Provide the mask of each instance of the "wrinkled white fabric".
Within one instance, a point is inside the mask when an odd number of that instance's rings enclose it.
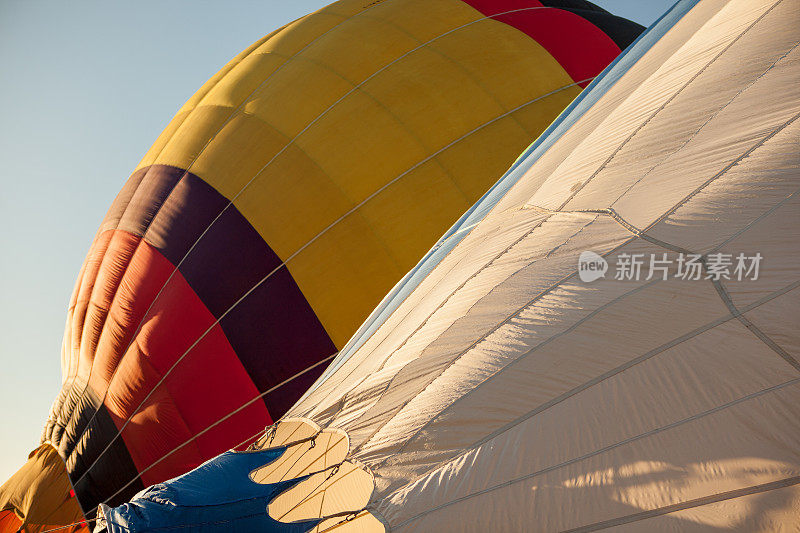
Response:
[[[352,456],[372,469],[378,485],[369,507],[396,531],[552,531],[618,528],[622,531],[767,530],[800,522],[800,323],[800,120],[800,1],[710,0],[694,6],[533,163],[476,227],[452,250],[359,348],[342,360],[289,413],[348,431]],[[667,279],[616,280],[613,268],[629,254],[664,255],[696,254],[762,255],[758,279],[678,279],[674,261]],[[579,253],[589,250],[603,256],[610,266],[604,278],[588,283],[578,279]]]

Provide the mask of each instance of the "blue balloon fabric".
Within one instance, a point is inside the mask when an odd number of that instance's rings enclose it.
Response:
[[[242,532],[306,533],[319,524],[323,519],[306,520],[289,523],[279,522],[270,517],[267,511],[268,504],[280,494],[306,479],[308,475],[270,484],[253,483],[249,475],[253,470],[276,460],[284,454],[287,448],[282,446],[265,450],[239,452],[228,451],[183,475],[152,486],[139,493],[129,502],[114,508],[101,504],[101,514],[103,518],[94,532],[121,533],[134,533],[148,531],[190,530],[203,533]]]

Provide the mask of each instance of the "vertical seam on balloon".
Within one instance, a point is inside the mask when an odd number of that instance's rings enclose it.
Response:
[[[631,132],[629,136],[618,145],[607,158],[593,174],[570,194],[557,210],[563,209],[590,181],[600,173],[627,144],[640,131],[661,111],[676,98],[693,82],[701,75],[718,59],[723,55],[743,36],[756,25],[779,4],[784,0],[778,0],[746,28],[742,31],[714,57],[656,109],[653,113]]]
[[[655,428],[575,458],[539,470],[481,490],[476,491],[462,497],[454,499],[431,508],[407,519],[395,527],[400,528],[415,520],[438,510],[464,501],[532,478],[590,458],[606,452],[678,427],[684,424],[693,422],[702,418],[719,413],[729,408],[751,400],[780,390],[786,387],[800,383],[800,377],[760,390],[707,410],[660,427]],[[791,479],[797,479],[800,483],[800,476]]]

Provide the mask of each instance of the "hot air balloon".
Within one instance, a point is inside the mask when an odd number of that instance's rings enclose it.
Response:
[[[578,98],[382,302],[331,365],[273,431],[293,438],[264,436],[253,449],[270,456],[241,475],[231,466],[227,486],[234,490],[246,485],[266,503],[262,531],[341,531],[331,524],[363,531],[427,532],[432,531],[784,531],[800,525],[800,338],[798,334],[800,275],[800,61],[797,39],[800,0],[695,2],[686,0],[675,5]],[[152,490],[163,498],[160,502],[141,495],[126,505],[102,511],[108,532],[135,530],[143,517],[161,525],[194,525],[198,521],[173,522],[159,514],[168,503],[183,513],[181,481],[211,479],[200,469]],[[319,474],[334,475],[338,465],[356,465],[375,480],[361,476],[360,491],[371,490],[367,505],[320,511],[305,502],[344,498],[353,488],[322,485]],[[208,490],[199,492],[204,511],[235,527],[243,516]],[[320,450],[306,443],[316,434],[324,442],[347,438],[348,452]],[[241,464],[250,456],[232,451],[209,464]],[[283,466],[289,453],[306,467],[292,471]],[[287,473],[261,479],[263,469]]]
[[[506,167],[509,161],[639,34],[641,27],[582,1],[343,0],[270,33],[231,61],[179,110],[119,193],[92,243],[69,305],[62,356],[64,381],[37,449],[23,469],[0,490],[0,509],[12,513],[30,530],[91,515],[99,502],[120,503],[147,485],[184,473],[227,449],[245,444],[285,413],[316,378],[384,295]]]

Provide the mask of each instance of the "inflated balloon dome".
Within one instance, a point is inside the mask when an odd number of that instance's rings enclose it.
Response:
[[[11,509],[30,531],[57,518],[91,516],[99,503],[119,504],[144,487],[185,472],[225,450],[247,442],[286,412],[324,369],[380,300],[468,207],[481,197],[517,156],[642,30],[639,26],[582,1],[343,0],[284,26],[252,45],[217,73],[184,105],[144,157],[112,205],[91,246],[69,305],[62,355],[64,381],[46,425],[41,447],[22,472],[0,490],[0,509]],[[42,486],[60,487],[45,496]]]

